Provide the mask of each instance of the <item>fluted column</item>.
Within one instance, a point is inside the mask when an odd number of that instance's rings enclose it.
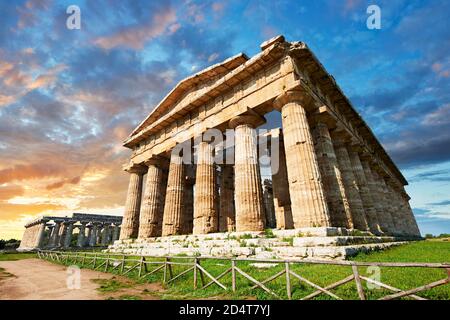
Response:
[[[263,183],[264,187],[263,188],[263,198],[265,210],[266,227],[271,228],[275,228],[276,226],[274,203],[273,192],[272,181],[268,179],[266,179]]]
[[[351,212],[352,217],[353,227],[360,230],[365,231],[369,229],[365,215],[363,204],[360,196],[359,191],[353,171],[348,152],[345,139],[338,133],[333,135],[333,144],[339,167],[341,175]]]
[[[36,248],[41,248],[43,244],[44,237],[45,235],[46,221],[42,221],[39,225],[38,228],[37,237],[36,235],[34,246]]]
[[[196,171],[195,164],[185,164],[185,168],[186,174],[185,183],[184,200],[182,230],[182,234],[193,234],[194,206],[194,188]]]
[[[63,247],[66,248],[70,247],[72,237],[73,229],[73,222],[65,222],[64,224],[64,228],[65,232],[62,237],[63,239]]]
[[[235,129],[235,189],[236,231],[260,231],[264,230],[265,224],[265,218],[262,194],[262,189],[257,152],[257,147],[256,126],[264,120],[255,115],[242,115],[234,118],[230,120],[230,126]]]
[[[147,179],[146,177],[145,191],[140,215],[139,228],[139,238],[157,237],[162,235],[162,224],[166,187],[164,179],[164,159],[160,158],[152,158],[144,163],[148,166]]]
[[[113,243],[117,240],[119,239],[120,227],[118,225],[114,225],[113,227],[112,242]]]
[[[123,239],[135,238],[138,236],[139,228],[139,220],[141,201],[143,181],[143,177],[145,170],[143,166],[133,165],[125,170],[130,173],[130,179],[127,196],[125,207],[125,212],[123,217],[122,226],[120,237],[121,241]]]
[[[377,213],[374,204],[374,200],[371,194],[365,173],[359,156],[358,151],[351,148],[349,150],[349,154],[350,160],[353,170],[359,189],[361,199],[363,203],[365,214],[370,231],[376,234],[381,234],[382,230],[378,220]]]
[[[50,247],[54,247],[57,246],[59,234],[60,229],[61,225],[61,222],[59,221],[55,221],[55,224],[53,228],[49,245]]]
[[[302,91],[288,91],[276,99],[274,103],[275,108],[281,111],[288,178],[293,220],[295,228],[306,227],[326,227],[331,226],[328,206],[326,200],[313,141],[309,126],[305,107],[308,108],[313,104],[311,97]]]
[[[185,180],[184,166],[181,158],[183,157],[173,152],[171,156],[170,163],[167,186],[166,191],[166,195],[163,218],[162,235],[163,236],[175,235],[182,234],[183,228],[182,224],[183,222],[183,216]]]
[[[103,230],[101,236],[101,242],[102,246],[103,246],[107,245],[109,241],[109,237],[110,225],[106,224],[105,224],[103,228]]]
[[[217,201],[216,188],[215,184],[216,180],[213,155],[213,146],[209,143],[203,141],[198,144],[197,149],[196,185],[194,200],[194,209],[193,234],[204,234],[218,231],[218,214],[216,205]]]
[[[85,233],[86,223],[82,222],[81,221],[81,225],[79,227],[79,231],[77,241],[77,246],[79,247],[83,247],[85,243]]]
[[[220,194],[220,210],[219,227],[219,231],[224,232],[230,232],[234,231],[236,226],[235,219],[234,194],[234,170],[233,165],[229,164],[225,164],[221,166]]]
[[[410,236],[417,237],[421,237],[420,230],[410,205],[409,202],[409,197],[404,189],[400,191],[400,194],[401,202],[403,209],[404,217],[406,218],[407,224],[408,235]]]
[[[375,180],[374,175],[372,171],[369,159],[371,155],[365,155],[361,160],[361,162],[367,182],[368,187],[372,198],[374,207],[377,217],[378,224],[381,229],[382,233],[388,233],[390,230],[389,224],[390,218],[386,218],[386,213],[382,204],[384,200],[384,195],[380,191]]]
[[[281,129],[278,133],[278,136],[275,136],[276,132],[272,129],[271,164],[272,184],[276,226],[277,229],[290,229],[294,228],[291,207],[291,203],[289,189],[289,184],[287,172],[285,150]],[[273,146],[279,145],[276,149]],[[274,140],[278,138],[278,142]]]
[[[381,201],[379,203],[382,209],[383,215],[382,224],[382,228],[386,231],[391,234],[395,234],[396,232],[392,214],[390,205],[389,204],[389,198],[388,193],[386,189],[386,185],[383,178],[379,174],[375,168],[376,167],[372,167],[372,174],[378,190],[378,193],[380,196]],[[384,224],[384,229],[383,227]]]
[[[92,224],[88,224],[86,227],[88,228],[87,236],[85,240],[85,246],[91,246],[91,241],[93,230],[93,226]]]
[[[97,242],[98,225],[95,222],[92,226],[89,239],[89,246],[96,246]]]
[[[353,224],[353,220],[351,216],[351,211],[348,202],[347,196],[345,192],[342,180],[342,175],[340,171],[329,130],[327,124],[318,120],[313,131],[314,136],[316,143],[317,156],[320,170],[323,180],[328,207],[330,211],[331,226],[338,227],[352,228]]]

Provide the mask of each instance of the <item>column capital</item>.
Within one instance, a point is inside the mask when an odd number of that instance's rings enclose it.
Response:
[[[273,105],[275,109],[281,111],[283,106],[289,103],[296,102],[303,106],[307,110],[311,109],[314,105],[314,99],[309,93],[302,89],[292,89],[284,92],[280,95],[273,101]]]
[[[144,161],[144,164],[147,166],[152,166],[152,165],[164,168],[168,167],[168,159],[162,156],[152,156],[152,157]]]
[[[142,175],[146,173],[147,169],[144,165],[140,164],[136,164],[132,162],[128,163],[123,166],[123,170],[129,173],[133,173],[140,174]]]
[[[248,112],[238,116],[233,117],[229,122],[229,126],[233,129],[241,125],[248,125],[254,128],[265,123],[266,121],[264,117],[260,115],[253,111],[254,112]]]

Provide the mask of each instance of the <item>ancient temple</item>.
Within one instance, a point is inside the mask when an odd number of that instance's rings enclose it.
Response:
[[[421,236],[409,203],[409,197],[404,188],[407,181],[368,126],[305,43],[285,41],[284,36],[278,36],[263,43],[259,54],[249,59],[245,54],[239,54],[180,81],[133,131],[123,144],[133,152],[124,169],[130,177],[120,239],[146,239],[179,235],[200,235],[224,232],[261,232],[268,228],[276,230],[291,230],[337,228],[348,232],[359,231],[366,235],[389,236],[412,238]],[[281,128],[274,128],[263,135],[269,140],[262,149],[258,128],[266,122],[265,114],[275,111],[281,113]],[[272,168],[270,185],[261,181],[260,158],[265,149],[270,159]]]
[[[119,238],[122,217],[107,215],[103,215],[79,213],[73,213],[72,215],[64,217],[42,216],[26,224],[24,233],[18,251],[27,251],[43,249],[67,249],[73,247],[81,248],[85,247],[106,246],[112,243]]]

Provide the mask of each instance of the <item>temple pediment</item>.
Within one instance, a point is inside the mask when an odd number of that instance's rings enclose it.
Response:
[[[181,104],[185,101],[194,99],[203,94],[221,78],[239,66],[246,62],[249,58],[243,53],[240,53],[221,62],[200,71],[180,81],[161,101],[139,125],[132,132],[129,137],[131,137],[137,134],[144,128],[161,117],[167,114],[176,107],[176,105]]]

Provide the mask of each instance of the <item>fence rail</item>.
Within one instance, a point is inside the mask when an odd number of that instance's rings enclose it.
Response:
[[[144,278],[159,272],[163,272],[163,284],[169,284],[192,272],[193,289],[205,289],[215,284],[224,290],[237,291],[237,277],[241,276],[250,281],[252,285],[251,290],[260,288],[275,298],[282,298],[265,284],[284,276],[286,283],[286,294],[288,299],[292,299],[293,279],[303,283],[317,290],[301,298],[301,300],[309,300],[321,294],[325,294],[334,299],[343,300],[339,296],[331,291],[354,280],[359,299],[366,300],[366,293],[363,286],[363,281],[393,292],[378,299],[381,300],[389,300],[407,297],[417,300],[428,300],[415,294],[437,287],[445,285],[450,283],[450,263],[421,263],[367,262],[343,261],[278,259],[232,258],[201,256],[196,257],[182,256],[160,256],[113,254],[94,252],[79,252],[42,250],[37,252],[39,258],[66,264],[78,264],[106,272],[118,271],[122,276],[137,270],[138,278]],[[371,266],[379,267],[408,268],[443,269],[447,274],[445,278],[417,287],[407,290],[403,290],[368,277],[364,276],[359,273],[358,267],[369,267]],[[291,266],[297,264],[305,264],[351,266],[352,273],[344,278],[326,286],[321,286],[292,270]],[[257,280],[237,265],[243,262],[284,264],[284,269],[263,280]],[[217,276],[212,275],[200,262],[213,259],[230,262],[229,267]],[[218,280],[231,273],[231,289]],[[188,268],[175,274],[173,266],[183,266]],[[200,277],[201,286],[198,285]]]

